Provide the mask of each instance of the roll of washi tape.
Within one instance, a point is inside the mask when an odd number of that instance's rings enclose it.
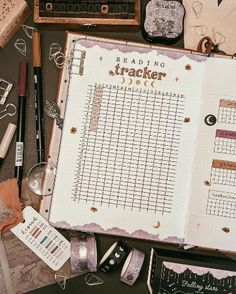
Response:
[[[71,237],[71,260],[70,258],[71,266],[71,271],[74,272],[78,273],[93,272],[97,270],[97,251],[96,240],[94,236],[89,236],[85,238],[73,237]]]
[[[144,261],[145,255],[144,253],[136,249],[133,249],[129,254],[126,260],[122,269],[120,280],[125,283],[129,285],[133,285],[137,279],[141,270],[142,266]]]
[[[94,236],[88,236],[87,239],[87,257],[88,255],[87,261],[87,265],[89,272],[96,272],[97,270],[97,249],[96,240]]]
[[[104,255],[101,260],[99,264],[99,268],[104,272],[110,272],[120,264],[128,254],[128,248],[121,240],[118,241],[112,245]]]

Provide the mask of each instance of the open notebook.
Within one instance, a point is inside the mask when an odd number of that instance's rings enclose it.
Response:
[[[182,241],[196,245],[227,250],[236,250],[236,142],[236,60],[219,56],[207,57],[196,53],[93,37],[68,33],[65,53],[69,64],[63,69],[59,93],[59,99],[65,115],[61,139],[57,141],[61,144],[58,159],[55,139],[51,148],[57,168],[49,219],[52,225],[57,227],[174,242]],[[44,213],[50,200],[42,204],[42,212]]]

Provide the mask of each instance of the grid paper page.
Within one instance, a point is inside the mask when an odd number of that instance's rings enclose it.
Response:
[[[68,87],[68,92],[57,171],[49,219],[51,224],[57,227],[156,240],[166,240],[172,242],[182,242],[184,234],[186,212],[188,201],[187,196],[190,189],[195,139],[197,135],[197,119],[200,112],[200,98],[206,57],[183,52],[157,50],[146,46],[102,39],[94,40],[88,37],[71,41],[73,45],[69,54],[70,62],[68,79],[63,79],[61,88]]]
[[[142,210],[166,213],[171,212],[176,169],[181,127],[183,123],[184,105],[185,100],[183,95],[172,93],[129,89],[112,86],[89,85],[86,100],[86,106],[88,115],[84,117],[81,143],[79,147],[77,158],[77,165],[73,188],[73,201],[84,201],[94,204],[119,206],[125,208],[134,208]]]

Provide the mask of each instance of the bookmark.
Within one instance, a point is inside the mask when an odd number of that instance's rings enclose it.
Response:
[[[28,206],[22,211],[23,215],[25,221],[12,228],[11,231],[27,246],[40,258],[51,268],[55,271],[59,270],[63,265],[70,257],[70,242],[68,241],[55,229],[38,213],[32,207]]]

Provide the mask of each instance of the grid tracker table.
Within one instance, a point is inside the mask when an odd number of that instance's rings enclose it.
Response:
[[[216,134],[214,148],[214,152],[219,153],[236,155],[236,131],[218,130],[217,129]]]
[[[85,115],[83,119],[83,126],[81,132],[81,141],[78,150],[77,162],[72,193],[72,200],[79,202],[89,203],[133,209],[158,212],[163,214],[171,212],[179,148],[180,134],[183,122],[185,97],[180,94],[115,86],[94,84],[89,86],[87,91]]]
[[[232,218],[236,218],[236,193],[232,193],[221,191],[210,190],[208,196],[207,203],[206,214],[210,215],[214,215],[223,217]]]
[[[219,110],[218,115],[218,122],[232,124],[236,124],[236,100],[229,100],[221,99],[220,102]]]
[[[211,182],[217,184],[232,186],[236,186],[236,162],[225,161],[221,160],[213,160],[211,172]]]

